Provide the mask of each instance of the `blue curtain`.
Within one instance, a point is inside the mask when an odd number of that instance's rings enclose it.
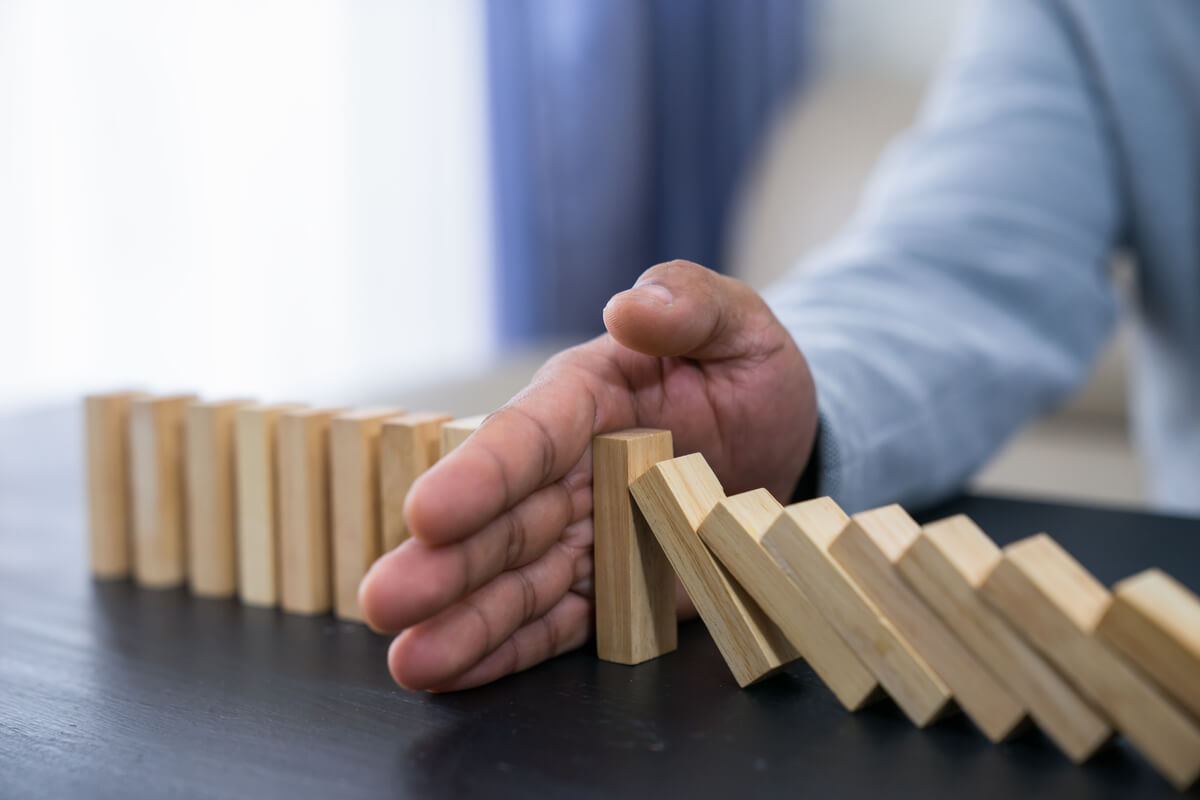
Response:
[[[610,295],[628,287],[647,266],[673,258],[686,258],[719,270],[732,196],[773,112],[803,72],[805,0],[490,0],[488,11],[489,86],[492,130],[500,337],[509,342],[543,336],[589,334],[602,330],[601,309]]]

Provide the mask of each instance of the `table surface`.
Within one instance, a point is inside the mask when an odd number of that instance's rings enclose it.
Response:
[[[442,696],[405,692],[393,686],[385,670],[386,639],[355,625],[244,608],[233,602],[192,599],[182,591],[140,591],[127,582],[95,583],[86,575],[79,427],[74,414],[57,411],[0,420],[0,797],[124,797],[595,796],[730,796],[801,793],[821,797],[1011,797],[1028,793],[1061,797],[1170,797],[1176,794],[1121,740],[1083,767],[1074,767],[1036,730],[992,746],[960,714],[919,732],[887,701],[850,715],[802,663],[745,691],[738,689],[700,622],[682,625],[678,651],[633,668],[599,662],[588,647],[482,689]],[[923,516],[967,511],[1002,544],[1041,530],[1050,532],[1106,583],[1155,564],[1194,588],[1200,588],[1200,520],[981,497],[965,497]]]

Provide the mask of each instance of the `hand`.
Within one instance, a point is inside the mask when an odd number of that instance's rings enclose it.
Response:
[[[367,622],[378,631],[401,632],[389,649],[388,664],[395,681],[408,688],[450,691],[484,684],[584,644],[593,624],[592,555],[591,439],[595,434],[639,426],[671,429],[677,455],[702,451],[729,494],[764,487],[786,503],[810,455],[817,423],[815,391],[807,363],[789,335],[754,291],[740,282],[687,262],[671,262],[648,269],[632,289],[614,296],[603,312],[608,334],[556,355],[539,370],[531,384],[414,484],[405,505],[412,538],[379,559],[362,582],[359,599]]]

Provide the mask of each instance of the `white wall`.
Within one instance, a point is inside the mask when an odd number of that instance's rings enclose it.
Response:
[[[334,0],[105,0],[0,0],[0,407],[32,404],[89,390],[122,385],[305,400],[345,400],[382,381],[399,386],[476,367],[491,352],[490,255],[481,0],[341,3]]]

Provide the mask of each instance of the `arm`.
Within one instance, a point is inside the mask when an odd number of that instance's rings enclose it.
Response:
[[[819,491],[855,510],[889,502],[926,503],[955,489],[1024,422],[1060,400],[1081,381],[1112,326],[1116,307],[1106,268],[1121,222],[1119,174],[1103,111],[1060,5],[1032,0],[992,0],[977,9],[914,131],[894,148],[874,176],[859,212],[837,242],[819,254],[810,268],[791,276],[768,292],[767,300],[806,356],[816,383],[821,424]]]

